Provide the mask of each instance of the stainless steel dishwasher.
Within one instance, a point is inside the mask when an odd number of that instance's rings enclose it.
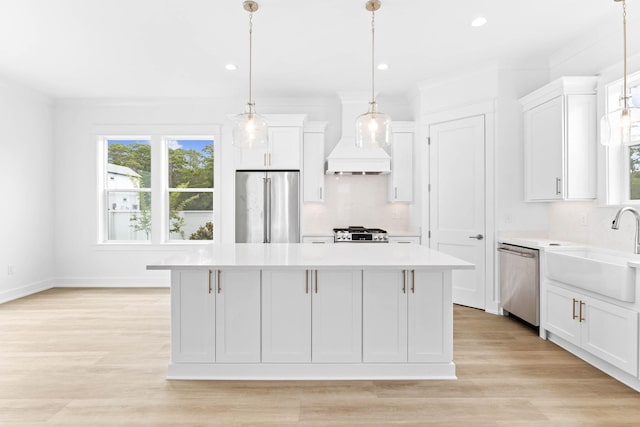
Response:
[[[540,287],[539,272],[539,250],[502,243],[498,245],[500,273],[500,299],[503,310],[537,327],[539,326],[539,291]]]

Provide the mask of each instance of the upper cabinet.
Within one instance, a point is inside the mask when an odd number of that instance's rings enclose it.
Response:
[[[591,199],[596,198],[596,137],[597,133],[596,100],[597,77],[563,77],[520,99],[524,113],[524,163],[525,201],[545,201]]]
[[[266,115],[265,117],[269,125],[268,132],[269,143],[266,149],[239,149],[240,153],[236,161],[236,169],[281,170],[300,170],[302,167],[302,143],[303,127],[306,115]]]
[[[325,192],[324,185],[325,187],[325,133],[327,122],[309,122],[304,126],[303,145],[303,200],[305,203],[310,202],[324,202]]]
[[[388,200],[391,202],[413,202],[413,166],[414,134],[415,126],[414,122],[392,122],[391,128],[392,140],[390,149],[391,163],[391,173],[388,180]]]

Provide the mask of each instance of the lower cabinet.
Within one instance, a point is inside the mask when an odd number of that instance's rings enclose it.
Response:
[[[324,363],[360,363],[362,359],[362,270],[326,270],[312,270],[313,276],[312,313],[312,361]]]
[[[445,325],[452,324],[446,320],[452,316],[452,307],[443,303],[448,288],[442,272],[427,272],[411,270],[395,270],[369,271],[365,270],[363,281],[363,361],[372,363],[415,362],[442,362],[452,359],[452,343],[447,338],[451,331],[445,331]]]
[[[281,270],[277,271],[262,271],[262,363],[305,363],[314,362],[337,363],[361,363],[362,275],[361,270]]]
[[[278,270],[276,271],[263,271],[262,276],[262,362],[287,363],[311,363],[311,279],[309,270]]]
[[[215,313],[216,363],[258,363],[261,359],[261,283],[259,270],[216,270],[216,305]]]
[[[213,271],[208,270],[173,270],[172,275],[171,298],[171,358],[173,363],[196,363],[215,362],[215,311],[215,300]]]
[[[631,310],[557,286],[547,284],[546,288],[545,329],[548,331],[632,375],[638,375],[638,314]]]

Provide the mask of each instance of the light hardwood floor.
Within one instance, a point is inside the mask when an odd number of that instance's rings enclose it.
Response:
[[[0,426],[29,425],[141,425],[164,426],[187,425],[382,425],[387,424],[459,426],[506,425],[539,426],[640,425],[640,394],[614,380],[551,343],[539,339],[535,333],[512,320],[463,307],[455,307],[454,354],[459,379],[455,381],[313,381],[258,382],[165,381],[169,350],[169,295],[167,289],[54,289],[0,306]]]

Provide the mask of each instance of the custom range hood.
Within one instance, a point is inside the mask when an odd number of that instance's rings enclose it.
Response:
[[[390,156],[383,148],[358,148],[355,144],[355,126],[356,118],[364,111],[366,111],[368,103],[366,94],[340,94],[342,106],[342,135],[339,141],[327,158],[327,165],[326,174],[388,174],[391,172],[390,165]]]

